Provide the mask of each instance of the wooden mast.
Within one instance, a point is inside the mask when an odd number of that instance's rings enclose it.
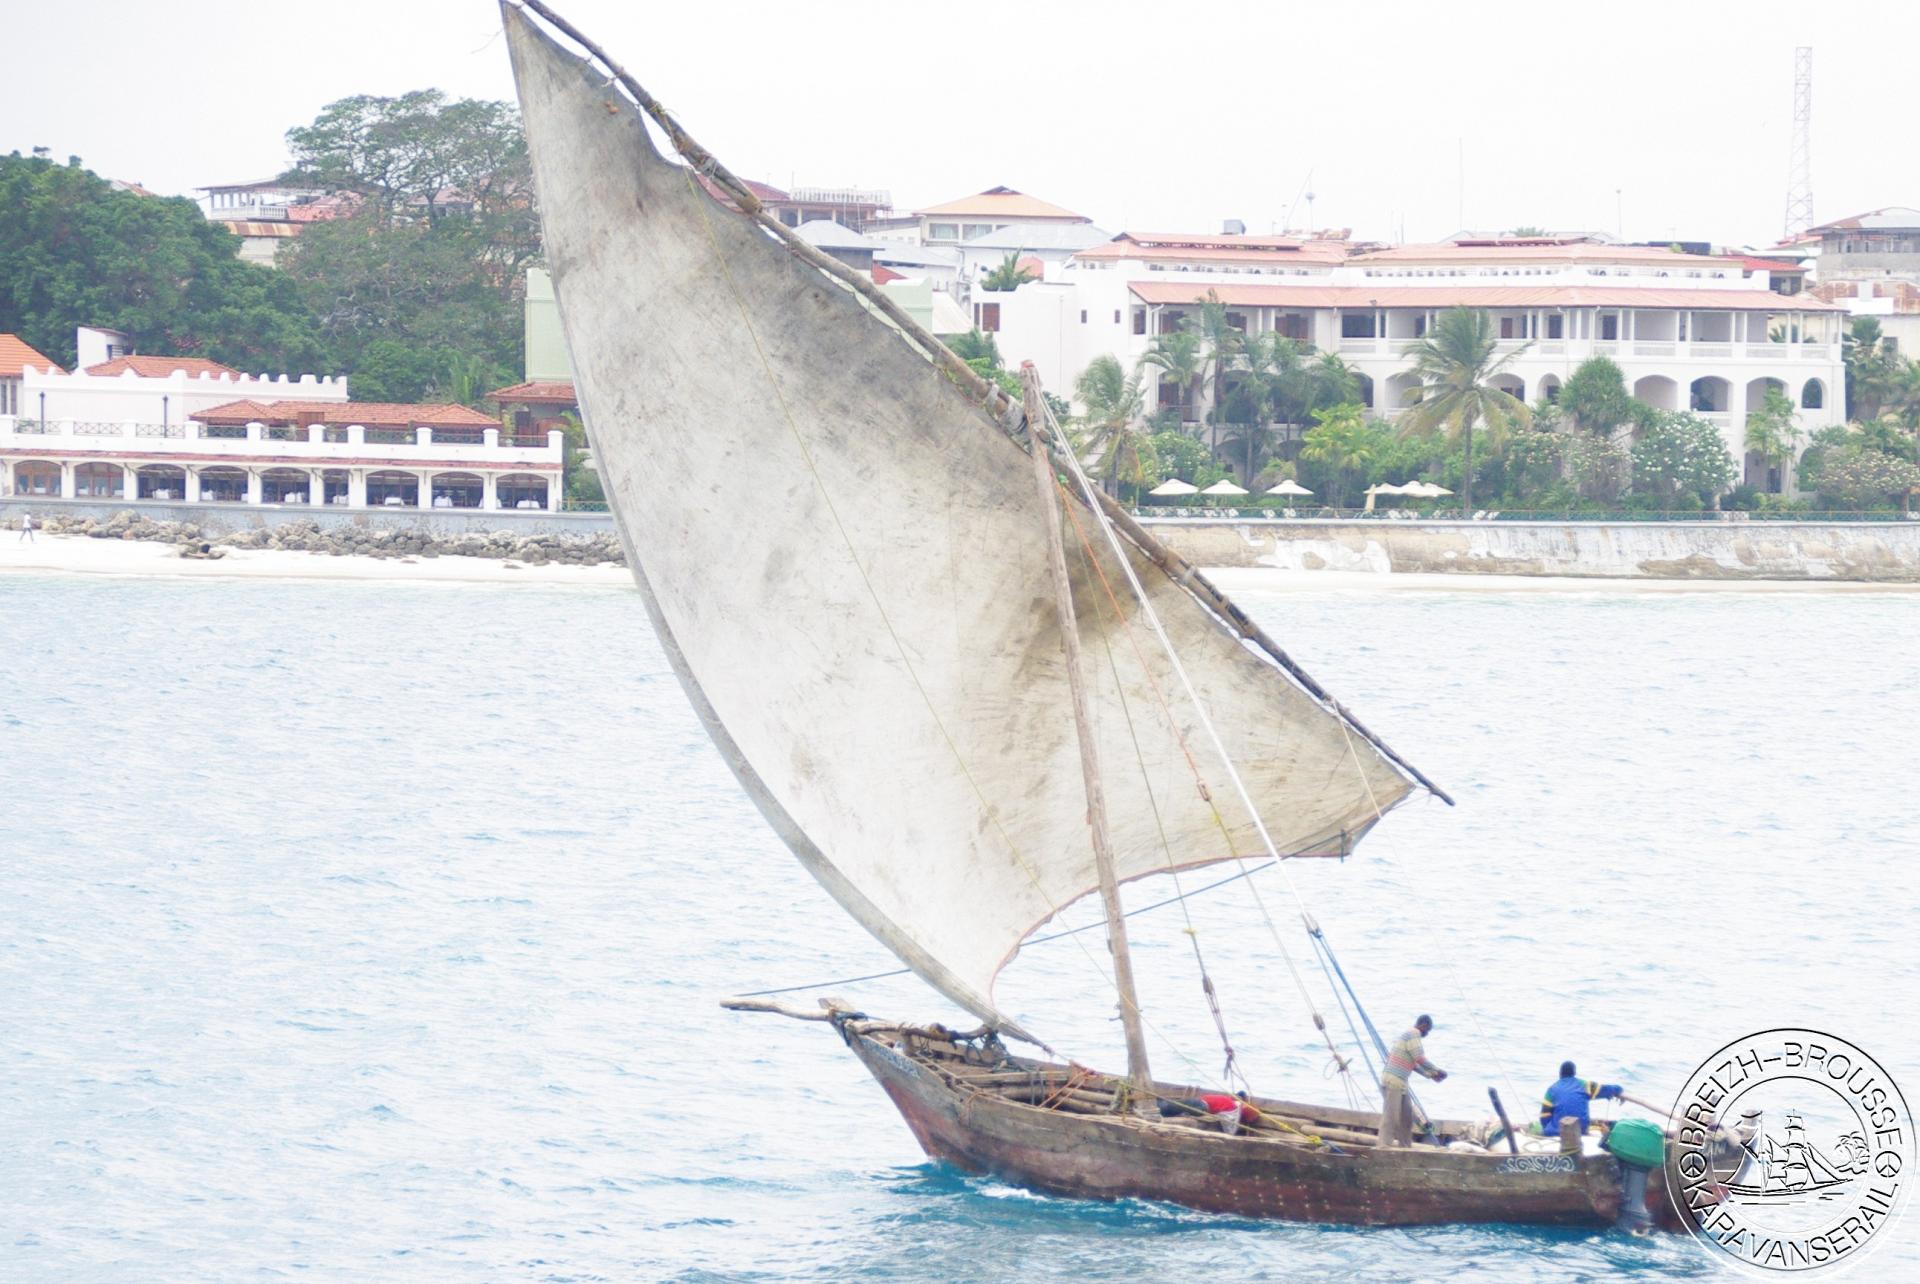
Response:
[[[1115,875],[1100,769],[1084,682],[1079,635],[1064,552],[1056,478],[1045,440],[1045,413],[1038,376],[1031,362],[1023,362],[1022,369],[1028,436],[1040,501],[1045,517],[1047,544],[1070,693],[1081,755],[1088,818],[1127,1052],[1129,1078],[1142,1094],[1152,1082],[1135,985],[1129,943]]]

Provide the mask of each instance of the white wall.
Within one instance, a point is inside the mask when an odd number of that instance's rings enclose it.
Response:
[[[142,377],[129,371],[120,375],[52,374],[31,370],[23,374],[18,413],[27,419],[70,420],[100,423],[177,424],[206,409],[239,399],[266,401],[288,399],[343,402],[349,399],[345,377],[188,374],[181,370],[162,378]]]

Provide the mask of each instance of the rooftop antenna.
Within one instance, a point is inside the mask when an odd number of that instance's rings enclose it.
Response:
[[[1791,239],[1807,231],[1813,225],[1813,203],[1810,172],[1811,143],[1810,139],[1812,47],[1796,47],[1794,65],[1793,118],[1784,229],[1786,238]]]

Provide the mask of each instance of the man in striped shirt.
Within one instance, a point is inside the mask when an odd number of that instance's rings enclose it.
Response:
[[[1408,1030],[1390,1047],[1383,1082],[1383,1110],[1378,1143],[1381,1147],[1410,1146],[1413,1122],[1412,1105],[1408,1095],[1409,1075],[1415,1071],[1436,1082],[1444,1080],[1448,1074],[1434,1065],[1425,1057],[1423,1039],[1433,1028],[1432,1018],[1422,1013]]]

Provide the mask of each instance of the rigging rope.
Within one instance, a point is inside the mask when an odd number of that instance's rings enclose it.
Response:
[[[737,997],[762,997],[841,986],[911,974],[912,968],[901,967],[892,970],[826,981],[744,993]],[[1132,918],[1241,880],[1270,867],[1272,862],[1263,862],[1258,865],[1176,896],[1125,912],[1125,917]],[[1024,946],[1043,944],[1104,927],[1104,918],[1098,921],[1031,938]]]
[[[1051,407],[1042,402],[1043,416],[1060,447],[1060,451],[1108,543],[1162,649],[1271,860],[1278,865],[1283,859],[1239,772],[1218,733],[1135,570],[1099,502],[1091,482]],[[1255,883],[1249,883],[1250,892],[1301,996],[1340,1073],[1349,1073],[1348,1058],[1342,1058],[1294,957],[1286,945]],[[1288,891],[1303,914],[1307,904],[1283,865],[1279,866]],[[1209,790],[1194,764],[1198,789],[1225,828]],[[1041,425],[1029,425],[1029,436],[1033,449],[1046,449],[1040,434]],[[1244,860],[1230,841],[1231,858],[1244,865]],[[1169,707],[1162,696],[1162,706],[1179,736]]]

